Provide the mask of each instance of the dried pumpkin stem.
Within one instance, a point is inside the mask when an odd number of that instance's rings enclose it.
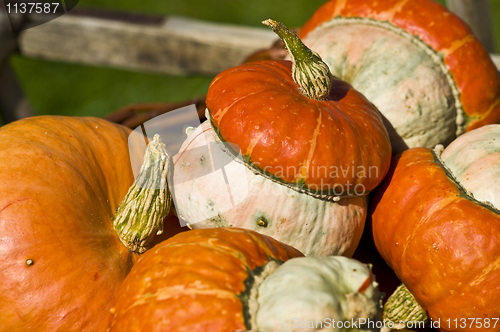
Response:
[[[273,20],[269,19],[262,22],[265,25],[269,26],[283,41],[291,57],[292,63],[292,75],[294,80],[301,88],[301,92],[307,97],[312,99],[323,100],[327,98],[330,92],[332,84],[333,76],[330,71],[328,66],[317,53],[305,46],[298,36],[282,24]]]
[[[383,321],[392,321],[394,324],[394,329],[405,329],[408,322],[412,322],[412,326],[415,326],[414,322],[425,322],[428,318],[425,311],[418,303],[413,295],[404,284],[401,284],[389,298],[384,306],[383,313]],[[404,325],[400,323],[404,321]]]
[[[169,173],[171,161],[158,134],[156,134],[148,146],[145,154],[144,161],[138,176],[120,205],[113,221],[115,230],[123,244],[130,250],[138,253],[142,253],[146,251],[155,234],[160,235],[163,231],[163,221],[170,209],[171,203],[171,196],[167,186],[167,180]]]

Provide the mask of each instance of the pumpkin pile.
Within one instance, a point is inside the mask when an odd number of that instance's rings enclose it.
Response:
[[[442,331],[481,330],[500,331],[500,271],[498,261],[500,249],[500,135],[500,105],[500,86],[497,73],[488,55],[463,22],[432,0],[404,1],[331,0],[325,3],[298,33],[302,40],[278,21],[263,21],[282,39],[291,59],[268,59],[261,53],[251,61],[220,73],[210,85],[206,100],[206,121],[197,128],[187,129],[188,137],[177,154],[170,158],[159,136],[148,137],[102,119],[46,116],[25,119],[0,128],[0,308],[0,327],[7,331],[210,331],[380,330],[380,326],[340,327],[333,322],[388,321],[404,329],[404,322],[432,319]],[[368,259],[361,262],[349,257],[375,257],[367,244],[359,244],[368,216],[370,221],[368,229],[378,253],[403,283],[382,307],[382,296]],[[144,160],[135,181],[130,160]],[[192,230],[182,231],[169,223],[178,217]],[[154,239],[165,230],[167,240]],[[176,211],[168,215],[173,200]],[[383,273],[379,283],[389,282]]]
[[[380,318],[380,295],[370,270],[366,265],[344,257],[305,257],[296,249],[253,231],[234,228],[218,228],[183,232],[159,244],[144,254],[118,290],[113,304],[110,331],[244,331],[248,330],[265,331],[293,331],[297,323],[328,318],[343,321],[362,318],[375,320]]]

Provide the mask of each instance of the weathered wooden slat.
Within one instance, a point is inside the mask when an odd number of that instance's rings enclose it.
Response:
[[[178,17],[159,18],[134,15],[94,15],[87,13],[70,14],[75,11],[34,28],[23,31],[19,38],[19,47],[22,55],[28,57],[120,68],[132,70],[174,74],[216,74],[225,69],[239,64],[250,54],[259,49],[268,47],[277,39],[273,32],[264,28],[253,28],[207,22]],[[29,17],[36,22],[37,16]]]
[[[500,54],[490,54],[490,56],[498,71],[499,70],[500,72]]]
[[[489,0],[447,0],[447,7],[466,22],[471,28],[476,37],[478,38],[489,52],[494,52],[494,45],[492,31],[491,10]]]
[[[109,12],[83,10],[76,8],[69,14],[23,32],[19,39],[21,53],[27,57],[120,68],[131,70],[173,74],[216,74],[225,69],[238,64],[247,56],[256,50],[269,47],[277,38],[271,31],[266,29],[205,22],[186,18],[150,16]],[[479,5],[468,11],[462,12],[472,0],[448,0],[449,5],[464,18],[469,21],[481,14],[489,0],[473,0]],[[30,15],[30,19],[36,23],[47,18]],[[495,63],[500,69],[500,56],[491,54]],[[488,19],[479,20],[483,27],[490,26]],[[491,29],[487,29],[489,34],[491,39]]]

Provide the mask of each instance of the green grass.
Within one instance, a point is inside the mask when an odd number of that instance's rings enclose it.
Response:
[[[175,0],[177,1],[169,0],[165,1],[151,0],[140,1],[134,0],[81,0],[78,6],[87,6],[159,15],[178,15],[212,21],[240,24],[255,26],[261,26],[261,21],[268,18],[272,18],[292,27],[302,25],[325,0]]]
[[[495,53],[500,53],[500,1],[496,0],[490,0],[490,4],[492,21],[492,31],[494,39]]]
[[[11,61],[21,81],[25,92],[36,111],[39,115],[43,114],[85,116],[103,116],[119,108],[133,103],[144,102],[171,102],[184,100],[205,94],[212,78],[203,76],[189,77],[180,77],[163,75],[145,74],[105,68],[99,68],[60,63],[45,62],[14,56]]]
[[[185,100],[205,94],[212,77],[201,76],[191,77],[184,77],[136,73],[111,69],[41,61],[13,56],[11,62],[24,90],[37,114],[59,114],[79,116],[103,116],[121,107],[137,102],[169,102]],[[325,0],[186,0],[168,1],[150,0],[146,1],[128,0],[81,0],[78,6],[160,15],[174,15],[187,16],[205,20],[255,26],[260,26],[263,19],[272,18],[280,21],[291,27],[301,26]],[[493,31],[496,37],[500,35],[500,11],[500,0],[491,0],[493,21]],[[498,41],[495,47],[500,48]],[[444,0],[438,2],[443,4]]]

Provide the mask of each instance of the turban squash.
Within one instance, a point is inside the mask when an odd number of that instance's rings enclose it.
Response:
[[[109,331],[229,331],[293,331],[297,324],[329,318],[342,321],[362,318],[379,319],[380,310],[379,306],[380,296],[373,276],[369,268],[355,260],[343,257],[305,257],[296,249],[253,231],[235,228],[217,228],[190,231],[179,234],[157,245],[143,255],[119,288],[113,304]]]
[[[389,168],[391,152],[390,142],[379,112],[366,98],[347,83],[332,77],[327,67],[315,53],[305,47],[295,35],[279,23],[268,20],[268,24],[283,38],[291,53],[293,61],[277,61],[265,60],[247,63],[227,70],[218,75],[210,85],[206,101],[208,122],[199,127],[184,143],[179,153],[174,157],[175,169],[174,176],[175,200],[178,214],[194,228],[230,226],[256,230],[297,248],[307,255],[352,255],[361,235],[366,215],[367,200],[366,195],[380,183]],[[224,166],[229,181],[216,181],[208,176],[218,161],[216,156],[222,149],[233,157],[233,161]]]
[[[467,25],[441,5],[431,0],[408,1],[402,0],[369,1],[363,0],[330,0],[320,7],[300,31],[299,36],[311,48],[320,54],[334,75],[350,83],[376,105],[385,117],[394,152],[400,152],[409,147],[423,147],[432,148],[437,144],[447,145],[458,135],[486,124],[498,123],[500,119],[500,87],[497,71],[486,50],[474,36]]]
[[[499,267],[500,247],[500,167],[500,125],[488,125],[469,132],[459,137],[444,150],[438,149],[434,151],[422,148],[410,149],[394,158],[389,174],[375,193],[373,200],[372,223],[375,244],[381,254],[410,292],[433,320],[441,322],[441,330],[453,331],[458,330],[485,330],[500,331],[500,325],[495,323],[500,314],[500,271]]]
[[[44,116],[21,120],[0,128],[0,308],[0,327],[5,331],[104,331],[107,325],[109,305],[117,289],[136,260],[136,254],[130,251],[128,245],[138,247],[133,238],[127,245],[128,231],[115,231],[113,219],[116,210],[130,188],[135,189],[128,147],[128,129],[97,118],[85,118]],[[115,220],[133,220],[132,216],[128,213],[126,218],[115,218]],[[156,223],[152,233],[161,227]],[[161,219],[165,211],[158,210]],[[122,227],[117,222],[117,230]],[[135,226],[142,232],[142,227]]]

